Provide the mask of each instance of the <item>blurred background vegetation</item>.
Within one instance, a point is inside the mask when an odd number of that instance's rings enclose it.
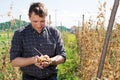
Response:
[[[105,17],[106,11],[106,2],[102,3],[99,2],[98,13],[98,14],[95,21],[90,18],[88,21],[84,21],[84,16],[86,15],[82,15],[82,25],[74,26],[69,29],[64,26],[56,26],[57,29],[61,31],[64,42],[67,55],[67,59],[65,63],[58,66],[59,69],[58,74],[59,72],[58,76],[59,80],[95,80],[99,63],[100,58],[103,45],[105,37],[106,29],[106,24],[105,26],[106,19],[106,15]],[[0,67],[0,79],[3,80],[21,80],[21,73],[19,70],[19,68],[13,68],[10,63],[9,56],[9,52],[11,44],[11,40],[15,30],[16,30],[23,27],[29,23],[30,22],[22,21],[20,17],[20,19],[13,19],[7,22],[1,23],[0,24],[0,60],[1,58]],[[112,33],[109,44],[106,58],[105,62],[104,67],[102,78],[101,80],[120,80],[120,38],[119,40],[120,34],[120,23],[115,22],[114,24]]]

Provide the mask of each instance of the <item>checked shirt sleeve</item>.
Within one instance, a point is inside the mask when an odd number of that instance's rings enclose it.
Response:
[[[16,57],[20,57],[22,52],[22,39],[21,32],[20,31],[16,31],[14,34],[14,35],[12,39],[11,43],[10,56],[10,60],[12,60],[16,58]]]
[[[63,41],[61,37],[61,35],[60,31],[56,30],[55,32],[56,44],[56,54],[59,55],[63,56],[65,59],[66,61],[66,54]]]

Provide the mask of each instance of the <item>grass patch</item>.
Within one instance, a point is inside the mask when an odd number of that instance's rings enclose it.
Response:
[[[58,66],[59,70],[58,72],[59,76],[58,74],[59,80],[80,80],[80,79],[77,75],[79,60],[80,60],[78,54],[77,48],[76,39],[74,34],[64,33],[63,34],[63,38],[65,46],[67,58],[65,63]]]

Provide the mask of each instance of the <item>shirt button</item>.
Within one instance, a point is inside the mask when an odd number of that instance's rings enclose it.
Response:
[[[39,45],[42,46],[42,44]]]
[[[48,75],[48,73],[45,74]]]

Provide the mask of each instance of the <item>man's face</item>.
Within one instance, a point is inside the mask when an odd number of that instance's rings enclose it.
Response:
[[[45,26],[45,21],[46,23],[45,17],[40,17],[33,12],[29,18],[34,29],[39,33],[41,32],[41,31]]]

